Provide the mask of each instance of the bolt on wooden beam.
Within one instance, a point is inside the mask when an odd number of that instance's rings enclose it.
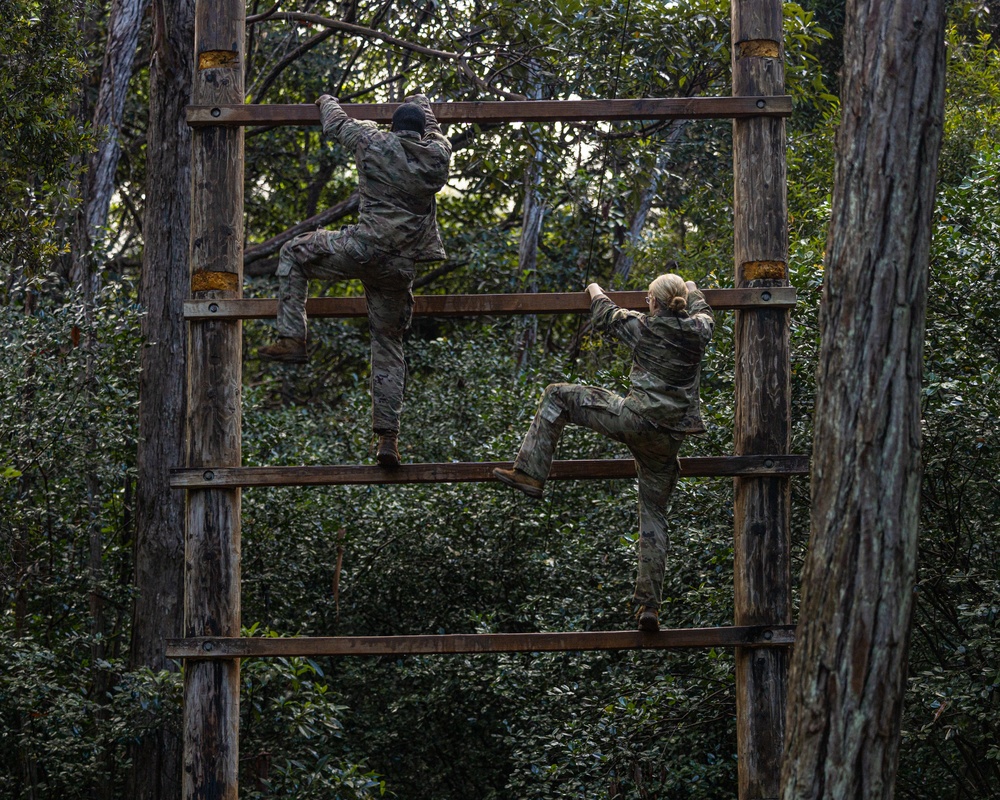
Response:
[[[795,625],[665,629],[655,633],[637,631],[606,631],[429,635],[256,638],[196,638],[168,640],[166,653],[169,658],[206,659],[227,659],[257,657],[344,656],[526,652],[552,652],[639,649],[671,649],[717,647],[787,647],[794,643]]]
[[[429,463],[407,464],[391,469],[366,465],[201,468],[172,470],[171,486],[177,488],[240,487],[432,483],[494,482],[493,468],[511,468],[511,462],[469,462],[465,463]],[[682,477],[725,477],[755,475],[788,475],[808,474],[809,464],[808,457],[803,455],[690,457],[679,459]],[[630,479],[636,476],[634,460],[620,459],[554,461],[549,480],[600,479]]]
[[[528,293],[461,295],[420,295],[415,298],[414,315],[442,317],[506,316],[530,314],[571,313],[589,313],[590,301],[585,291],[560,293]],[[713,310],[767,308],[792,309],[797,301],[794,287],[758,289],[707,289],[702,291]],[[184,313],[186,319],[263,319],[276,317],[277,299],[243,299],[239,300],[201,300],[185,302]],[[306,308],[309,317],[344,318],[365,317],[367,313],[365,296],[309,298]],[[644,291],[608,292],[610,299],[621,307],[633,310],[647,310]]]
[[[432,103],[431,107],[438,122],[493,124],[516,122],[576,122],[677,119],[730,119],[761,116],[787,117],[792,113],[791,96],[665,98],[464,102]],[[312,126],[320,124],[319,109],[315,104],[220,105],[192,105],[187,108],[187,121],[192,127],[270,125]],[[398,103],[343,104],[344,111],[354,119],[389,123]]]

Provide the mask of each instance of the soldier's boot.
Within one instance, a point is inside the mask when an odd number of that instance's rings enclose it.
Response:
[[[376,459],[379,465],[383,467],[397,467],[401,464],[397,446],[398,438],[397,434],[379,434],[376,455]]]
[[[543,497],[543,492],[544,482],[533,477],[518,469],[509,469],[497,468],[493,470],[493,474],[496,479],[511,487],[519,490],[528,496],[537,499]]]
[[[659,629],[658,616],[658,610],[651,606],[643,606],[637,611],[638,623],[638,629],[647,632],[657,632]]]
[[[306,363],[308,359],[306,344],[305,340],[292,337],[280,337],[276,344],[259,348],[258,354],[265,359],[289,363]]]

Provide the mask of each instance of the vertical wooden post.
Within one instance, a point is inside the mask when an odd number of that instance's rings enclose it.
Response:
[[[781,118],[753,118],[733,121],[735,287],[788,286],[785,124]],[[790,490],[788,477],[735,478],[734,525],[735,625],[784,624],[790,622],[789,513]],[[788,311],[757,309],[735,312],[735,454],[787,454],[790,446],[790,360]],[[739,799],[758,800],[778,797],[785,719],[788,655],[782,648],[761,649],[737,648],[736,657]],[[733,96],[784,94],[782,0],[734,0],[732,7]]]
[[[205,127],[193,131],[190,266],[193,299],[239,298],[242,294],[243,226],[243,128]],[[185,636],[240,636],[240,494],[239,489],[201,489],[188,491],[186,507],[185,586]],[[188,338],[187,465],[208,471],[217,466],[238,466],[241,462],[241,323],[237,321],[191,321]],[[239,660],[213,662],[188,660],[185,670],[183,797],[187,800],[237,800],[238,780]],[[195,68],[191,102],[201,105],[244,103],[244,0],[197,0],[195,24]]]

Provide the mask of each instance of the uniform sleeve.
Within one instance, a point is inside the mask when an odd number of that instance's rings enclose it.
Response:
[[[698,329],[703,340],[706,344],[712,337],[714,330],[714,316],[702,292],[697,289],[688,291],[687,306],[687,312],[690,318],[697,323]]]
[[[632,348],[638,344],[641,336],[643,314],[618,307],[606,295],[597,295],[592,301],[591,305],[592,323],[595,329],[607,333]]]
[[[360,143],[369,141],[372,135],[377,129],[374,124],[367,122],[359,122],[349,118],[335,99],[325,97],[320,100],[320,113],[324,135],[332,136],[345,147],[353,152]]]
[[[443,135],[440,125],[434,115],[428,98],[422,94],[416,94],[405,98],[404,102],[411,102],[419,106],[425,112],[425,129],[423,137],[423,142],[433,142],[441,151],[443,157],[450,160],[452,149],[450,141]]]

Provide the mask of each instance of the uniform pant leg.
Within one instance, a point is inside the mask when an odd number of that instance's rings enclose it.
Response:
[[[277,323],[279,335],[304,340],[306,336],[307,324],[305,308],[309,278],[336,280],[364,277],[365,264],[359,257],[365,253],[353,238],[352,229],[348,228],[343,231],[333,232],[320,230],[295,237],[281,248],[277,273],[279,280],[279,293]]]
[[[379,266],[364,281],[371,340],[371,373],[370,386],[373,404],[373,429],[376,434],[398,434],[402,410],[406,379],[406,367],[403,348],[403,336],[410,326],[414,301],[411,289],[414,273],[414,261],[399,257],[380,258]]]
[[[662,589],[669,543],[668,530],[670,499],[679,478],[679,465],[677,453],[683,440],[683,435],[657,431],[640,442],[629,444],[635,458],[638,478],[639,512],[639,536],[637,544],[638,565],[634,599],[637,604],[659,609],[662,600]]]
[[[577,424],[619,441],[651,426],[622,405],[624,398],[601,388],[573,384],[559,383],[547,386],[537,412],[515,460],[514,467],[543,482],[547,478],[561,432],[567,423]]]

